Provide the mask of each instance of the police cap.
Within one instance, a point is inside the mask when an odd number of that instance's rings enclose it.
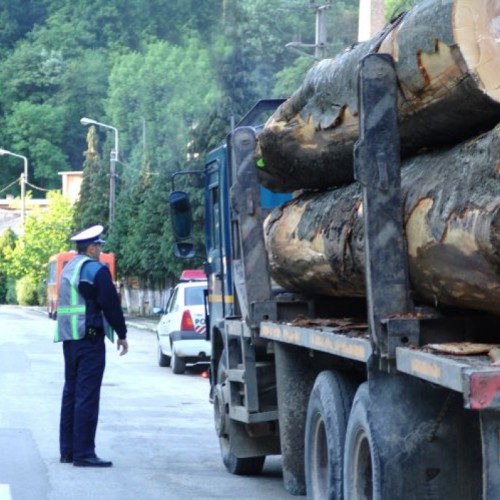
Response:
[[[95,225],[76,234],[69,239],[78,244],[103,244],[106,242],[101,237],[101,236],[105,228],[101,225]]]

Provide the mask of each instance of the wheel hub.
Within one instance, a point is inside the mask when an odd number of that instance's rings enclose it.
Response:
[[[224,437],[227,433],[227,419],[228,419],[223,387],[222,384],[216,384],[214,392],[214,419],[216,432],[219,437]]]

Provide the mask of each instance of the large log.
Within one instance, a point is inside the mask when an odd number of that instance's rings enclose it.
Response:
[[[495,130],[450,149],[417,156],[405,162],[402,169],[402,194],[411,283],[418,299],[424,302],[500,313],[500,130]],[[313,294],[360,297],[365,295],[363,219],[362,214],[363,207],[359,184],[353,183],[345,187],[318,193],[307,192],[271,212],[265,222],[266,245],[272,276],[279,284],[288,289]]]
[[[265,186],[277,192],[308,188],[324,188],[352,182],[352,148],[358,134],[357,78],[359,61],[369,53],[390,53],[395,60],[400,91],[399,102],[401,129],[402,153],[405,158],[424,147],[431,148],[442,145],[452,145],[489,129],[500,120],[500,0],[425,0],[371,40],[357,45],[334,59],[321,60],[308,73],[302,85],[270,118],[259,136],[260,178]]]

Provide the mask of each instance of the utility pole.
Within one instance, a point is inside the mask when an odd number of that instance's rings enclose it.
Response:
[[[383,28],[385,24],[384,0],[360,0],[359,7],[358,39],[358,41],[364,41],[369,39]]]
[[[331,4],[330,2],[326,4],[319,6],[315,6],[313,1],[311,6],[315,11],[316,20],[315,39],[315,60],[320,60],[326,58],[327,41],[326,18],[326,10],[330,8]]]
[[[115,214],[115,204],[116,182],[116,164],[118,160],[118,151],[116,147],[110,151],[110,181],[109,204],[109,221],[110,225],[114,220]]]
[[[21,189],[21,193],[22,207],[21,211],[22,215],[22,224],[23,228],[24,228],[26,221],[26,180],[24,172],[23,172],[20,177]]]
[[[314,0],[310,0],[310,8],[315,11],[316,22],[315,29],[315,44],[304,44],[300,42],[291,42],[285,45],[286,47],[304,56],[310,57],[314,57],[315,60],[320,60],[326,58],[327,41],[326,18],[326,10],[331,9],[331,0],[327,0],[326,4],[316,5]],[[314,48],[314,55],[301,50],[303,48]]]

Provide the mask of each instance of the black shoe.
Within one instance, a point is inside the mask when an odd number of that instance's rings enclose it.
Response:
[[[91,458],[87,458],[76,460],[74,460],[73,465],[79,467],[111,467],[113,462],[109,461],[103,460],[97,457],[89,457]]]
[[[61,455],[60,459],[60,463],[72,463],[73,461],[73,456],[71,455]]]

